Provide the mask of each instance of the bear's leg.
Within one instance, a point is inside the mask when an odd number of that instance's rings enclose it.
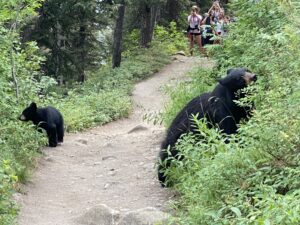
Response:
[[[56,130],[57,129],[53,128],[48,132],[47,131],[48,135],[49,145],[51,147],[56,147],[58,143]]]
[[[179,157],[179,151],[174,147],[175,143],[174,143],[167,138],[162,144],[161,147],[161,149],[159,153],[159,159],[160,161],[158,167],[158,179],[163,187],[164,187],[166,186],[165,181],[166,181],[165,170],[171,166],[172,158],[177,159],[175,160],[180,160],[183,158]]]
[[[169,160],[167,159],[169,155],[167,151],[168,147],[170,146],[170,142],[168,137],[168,135],[164,141],[163,141],[161,145],[161,149],[159,153],[159,157],[158,174],[158,179],[163,187],[165,187],[166,176],[164,174],[165,169],[169,167],[170,165],[170,158]],[[169,136],[169,133],[168,134]]]
[[[232,117],[226,116],[226,117],[224,116],[225,120],[224,118],[223,121],[218,124],[219,125],[219,129],[223,131],[222,132],[227,134],[228,135],[233,134],[237,132],[237,127],[236,123]]]
[[[56,126],[54,125],[48,125],[48,123],[45,129],[47,132],[49,144],[50,147],[56,147],[58,143],[57,136]]]
[[[56,147],[58,142],[57,137],[56,126],[51,124],[51,125],[46,122],[43,121],[38,124],[38,128],[39,127],[45,130],[46,130],[48,138],[49,146],[52,147]]]
[[[62,124],[61,126],[57,127],[57,139],[59,143],[62,143],[63,142],[64,134],[64,128]]]
[[[183,156],[178,154],[180,153],[173,147],[171,151],[171,155],[169,155],[168,150],[164,149],[161,150],[159,154],[160,161],[158,167],[158,179],[163,187],[170,186],[172,186],[172,184],[166,184],[166,179],[165,170],[169,168],[170,167],[173,160],[182,160],[183,158]]]
[[[158,179],[163,187],[165,187],[166,175],[165,177],[164,171],[169,165],[170,167],[170,163],[169,160],[166,162],[168,155],[167,151],[165,149],[161,149],[159,153],[159,157],[160,161],[158,167]]]

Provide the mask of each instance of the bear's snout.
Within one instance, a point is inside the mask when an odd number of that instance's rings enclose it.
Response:
[[[255,82],[257,79],[257,75],[249,72],[246,72],[244,76],[244,79],[247,85],[248,85],[252,82]]]
[[[26,117],[22,114],[17,118],[22,121],[26,121]]]
[[[255,82],[257,81],[257,75],[255,74],[253,74],[252,81]]]

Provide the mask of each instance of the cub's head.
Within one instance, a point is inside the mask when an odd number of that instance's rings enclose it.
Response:
[[[242,89],[246,87],[257,80],[257,75],[244,68],[234,68],[236,69],[231,69],[227,71],[227,76],[219,80],[219,83],[229,89],[234,91]]]
[[[37,106],[36,103],[32,102],[27,108],[26,107],[20,116],[19,115],[19,120],[24,121],[28,121],[33,120],[36,115],[37,110]]]

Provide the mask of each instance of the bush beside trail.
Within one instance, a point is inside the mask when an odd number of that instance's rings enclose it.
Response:
[[[247,67],[259,75],[258,83],[247,90],[254,94],[244,101],[254,100],[256,107],[252,119],[248,122],[241,125],[238,134],[232,136],[230,143],[224,145],[224,138],[217,129],[207,129],[202,121],[196,121],[199,130],[203,139],[199,142],[193,135],[186,135],[179,141],[177,146],[185,156],[182,161],[174,163],[172,168],[167,171],[175,185],[175,189],[180,193],[180,198],[174,206],[179,216],[178,223],[183,224],[260,224],[296,225],[300,223],[300,163],[300,116],[299,100],[300,96],[300,72],[299,49],[300,39],[299,32],[294,30],[299,19],[300,6],[293,2],[264,0],[259,1],[236,0],[231,3],[231,11],[236,13],[237,21],[231,25],[229,35],[222,46],[213,46],[210,52],[216,60],[216,67],[211,71],[196,72],[192,76],[192,80],[180,86],[171,93],[174,100],[167,109],[165,115],[167,125],[187,101],[198,94],[211,89],[215,82],[214,77],[222,76],[228,68],[241,67]]]

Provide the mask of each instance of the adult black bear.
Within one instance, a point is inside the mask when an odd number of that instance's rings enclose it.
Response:
[[[60,112],[56,109],[50,106],[43,108],[37,108],[37,107],[36,103],[32,102],[29,107],[26,108],[19,117],[20,120],[25,121],[31,121],[40,128],[44,129],[47,133],[48,138],[50,147],[56,147],[58,143],[59,142],[63,142],[64,132],[64,123],[63,118]]]
[[[193,132],[193,123],[191,120],[191,115],[198,115],[197,119],[206,118],[209,127],[216,126],[224,133],[229,134],[237,133],[237,125],[242,118],[247,118],[252,107],[241,107],[234,102],[243,96],[237,94],[238,91],[248,86],[252,82],[256,81],[257,76],[246,69],[243,68],[229,69],[225,78],[219,80],[219,83],[211,93],[205,93],[193,99],[181,110],[173,121],[167,132],[167,135],[161,146],[161,150],[159,154],[159,157],[162,163],[167,159],[168,154],[165,150],[169,148],[173,157],[177,156],[178,152],[175,148],[175,144],[182,134],[189,132]],[[170,166],[170,159],[164,163],[165,167],[161,164],[158,167],[158,179],[164,187],[166,177],[163,172],[164,168]]]

